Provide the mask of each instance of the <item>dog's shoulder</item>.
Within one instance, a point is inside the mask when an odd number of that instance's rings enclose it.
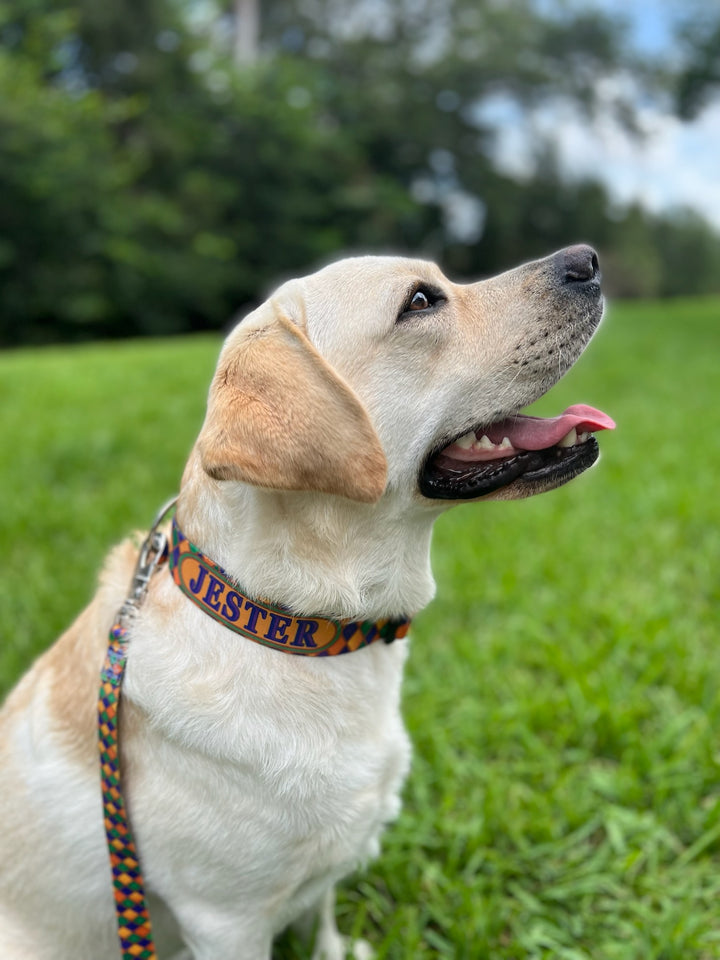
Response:
[[[67,750],[85,765],[96,764],[96,707],[101,669],[107,646],[108,632],[127,593],[137,555],[137,545],[133,539],[127,539],[114,548],[107,557],[96,593],[90,603],[52,646],[38,659],[9,696],[2,712],[0,725],[9,737],[16,723],[26,723],[26,734],[33,737],[33,730],[47,740],[62,741]]]

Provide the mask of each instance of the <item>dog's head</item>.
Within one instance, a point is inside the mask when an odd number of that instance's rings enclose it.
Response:
[[[592,432],[613,426],[611,420],[591,407],[577,406],[550,420],[519,416],[519,410],[545,393],[577,360],[600,322],[603,307],[597,258],[591,248],[578,245],[483,282],[466,285],[451,283],[433,263],[400,258],[366,257],[343,260],[301,280],[292,280],[235,328],[226,341],[211,389],[207,416],[197,446],[203,468],[214,480],[240,482],[277,490],[318,491],[370,503],[392,493],[432,507],[484,497],[513,499],[558,487],[595,462],[599,451]]]

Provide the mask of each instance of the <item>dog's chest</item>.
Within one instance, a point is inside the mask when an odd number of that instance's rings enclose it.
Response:
[[[340,658],[344,663],[306,665],[273,650],[269,657],[251,658],[244,664],[242,683],[223,656],[164,678],[165,696],[141,682],[139,669],[129,690],[152,721],[150,729],[135,736],[130,760],[134,769],[134,806],[140,845],[157,870],[147,872],[157,888],[172,899],[173,887],[193,887],[199,875],[223,897],[256,898],[259,906],[274,903],[280,926],[310,903],[326,885],[376,853],[382,826],[398,814],[400,787],[408,769],[410,748],[399,712],[400,685],[405,651],[382,646]],[[158,795],[172,797],[172,817],[158,803]],[[135,666],[142,668],[139,650]]]

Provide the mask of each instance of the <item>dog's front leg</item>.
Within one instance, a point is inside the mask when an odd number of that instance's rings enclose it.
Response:
[[[252,922],[239,926],[234,918],[203,913],[181,922],[183,937],[187,945],[173,960],[271,960],[272,950],[272,933],[264,924]]]
[[[331,887],[319,903],[315,916],[309,918],[311,923],[317,917],[317,929],[312,960],[344,960],[348,956],[357,960],[371,960],[373,953],[372,948],[363,940],[351,942],[340,934],[336,926],[335,913],[335,889]]]

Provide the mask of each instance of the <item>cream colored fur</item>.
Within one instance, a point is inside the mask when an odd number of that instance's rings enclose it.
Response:
[[[588,340],[581,309],[570,315],[546,260],[468,287],[451,284],[433,264],[396,258],[349,259],[287,284],[228,336],[211,389],[207,419],[182,478],[178,522],[191,540],[236,578],[250,596],[266,597],[299,613],[363,619],[415,615],[434,595],[428,552],[433,522],[448,502],[423,500],[416,485],[420,466],[434,443],[516,411],[545,391],[574,361]],[[122,714],[122,758],[129,808],[148,887],[161,960],[175,955],[196,960],[266,960],[279,930],[318,913],[315,959],[342,960],[346,948],[333,923],[333,885],[377,853],[381,831],[396,815],[411,752],[399,711],[401,679],[409,641],[373,645],[350,655],[321,659],[288,656],[239,638],[189,603],[165,572],[157,575],[133,627]],[[0,959],[5,960],[117,960],[118,951],[102,822],[94,709],[107,632],[127,592],[136,552],[128,542],[112,552],[91,605],[18,684],[0,714]],[[420,281],[439,287],[448,299],[440,315],[396,321],[407,294]],[[553,332],[559,353],[546,368],[513,364],[540,322]]]

